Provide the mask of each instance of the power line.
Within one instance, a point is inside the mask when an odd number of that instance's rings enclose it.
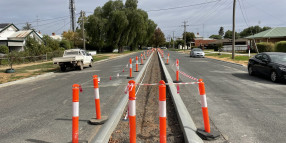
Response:
[[[242,9],[241,6],[240,0],[238,0],[239,5],[240,9],[241,12],[243,17],[244,21],[248,27],[249,27],[248,23],[246,19]]]
[[[219,1],[222,1],[220,0],[216,0],[212,1],[201,3],[189,5],[176,7],[172,7],[168,8],[160,9],[149,10],[146,12],[154,12],[158,11],[171,10],[176,9],[189,7],[201,5],[207,4]]]

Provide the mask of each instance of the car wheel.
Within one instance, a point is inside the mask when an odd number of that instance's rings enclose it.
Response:
[[[274,71],[272,71],[270,76],[271,80],[271,81],[276,82],[278,82],[278,77],[276,72]]]
[[[89,67],[92,67],[92,59],[91,62],[89,65]]]
[[[255,75],[253,69],[253,67],[251,66],[248,67],[248,72],[250,76],[251,76]]]

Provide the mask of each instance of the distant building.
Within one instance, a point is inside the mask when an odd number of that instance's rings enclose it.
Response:
[[[4,24],[0,24],[0,45],[4,45],[8,46],[9,50],[12,51],[24,51],[24,47],[26,43],[27,38],[30,37],[35,38],[39,43],[43,43],[42,36],[38,33],[33,30],[19,30],[14,24],[6,23],[2,23]]]
[[[197,47],[202,46],[206,47],[210,44],[209,43],[216,41],[216,39],[210,38],[204,38],[204,37],[199,35],[199,33],[197,33],[196,35],[195,33],[195,38],[193,43],[192,44],[194,45],[191,45]]]
[[[222,40],[217,40],[213,42],[210,42],[209,45],[210,45],[216,46],[220,44],[224,47],[223,48],[222,50],[225,51],[232,51],[232,39],[220,39]],[[246,51],[248,48],[249,43],[248,39],[242,38],[238,38],[240,39],[236,39],[235,42],[235,51]]]
[[[255,43],[267,42],[267,43],[269,42],[274,43],[282,41],[286,41],[286,27],[277,27],[275,28],[274,28],[258,33],[257,34],[246,37],[250,42],[251,43],[251,47],[254,47],[252,46],[256,44],[252,43],[255,41]]]
[[[50,36],[52,39],[61,41],[63,38],[61,35],[57,35],[54,33],[53,32],[51,36]]]

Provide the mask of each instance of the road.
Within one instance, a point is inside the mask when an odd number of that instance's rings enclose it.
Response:
[[[212,129],[219,130],[222,134],[224,139],[228,140],[229,142],[240,143],[266,142],[264,143],[277,142],[281,143],[285,142],[286,138],[285,134],[286,130],[286,96],[285,83],[272,83],[268,78],[260,77],[253,77],[248,75],[246,67],[234,64],[207,58],[190,58],[189,55],[180,53],[179,52],[169,51],[170,55],[170,63],[167,67],[173,79],[175,80],[175,68],[174,63],[176,58],[180,60],[180,70],[194,77],[203,79],[205,83],[208,106]],[[180,87],[180,94],[192,117],[195,123],[198,128],[203,128],[203,124],[199,95],[197,85],[184,85]],[[184,82],[194,81],[180,75],[181,80]],[[169,53],[165,50],[165,54]]]
[[[80,101],[79,120],[80,118],[79,126],[80,130],[79,139],[83,141],[90,140],[91,136],[99,130],[100,126],[87,125],[87,121],[93,117],[95,113],[94,97],[94,92],[92,80],[92,76],[96,74],[101,77],[100,90],[100,95],[102,116],[108,116],[116,106],[124,92],[124,89],[128,81],[127,76],[129,73],[129,68],[125,68],[131,57],[133,58],[140,53],[136,53],[128,56],[97,63],[96,62],[92,68],[86,68],[82,71],[74,71],[54,73],[53,75],[32,80],[28,82],[22,83],[0,88],[0,142],[15,142],[13,143],[28,142],[36,143],[43,142],[70,142],[72,133],[72,84],[81,84],[84,92],[80,93],[79,103]],[[109,80],[110,76],[117,76],[117,73],[120,73],[120,78],[112,77],[112,80]],[[137,76],[137,73],[133,72],[133,76]],[[135,68],[135,60],[133,63],[133,68]],[[122,72],[122,71],[124,67],[126,72]],[[138,66],[140,71],[142,66]]]

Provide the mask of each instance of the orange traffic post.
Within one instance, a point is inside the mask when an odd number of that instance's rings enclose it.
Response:
[[[208,113],[207,102],[205,90],[205,86],[203,81],[201,80],[203,79],[199,79],[199,88],[201,103],[203,116],[205,131],[206,132],[210,133],[210,129],[209,118]]]
[[[136,68],[135,72],[139,72],[138,67],[138,56],[136,56]]]
[[[143,54],[141,54],[141,65],[145,64],[143,62]]]
[[[94,91],[95,108],[96,114],[96,118],[93,118],[89,120],[89,123],[93,125],[98,125],[102,124],[107,120],[107,116],[101,116],[100,100],[99,91],[99,87],[98,82],[99,84],[99,79],[98,75],[94,75],[93,77]]]
[[[169,65],[169,53],[168,53],[166,65]]]
[[[220,136],[220,133],[216,132],[217,131],[212,131],[212,133],[211,134],[210,125],[208,112],[207,101],[206,96],[205,87],[204,83],[202,79],[199,79],[199,84],[198,82],[199,88],[200,97],[201,103],[202,111],[204,123],[204,130],[202,129],[198,129],[197,132],[201,137],[208,140],[209,139],[215,139]]]
[[[166,114],[166,86],[164,81],[162,79],[159,83],[159,118],[160,134],[160,143],[166,143],[166,117],[167,119]]]
[[[136,143],[136,101],[135,90],[136,88],[135,81],[131,80],[128,83],[129,93],[129,99],[128,108],[129,122],[130,134],[129,132],[130,136],[130,143]]]
[[[129,64],[129,75],[130,73],[129,77],[126,78],[129,79],[133,78],[132,75],[132,59],[130,57]]]
[[[179,79],[179,61],[180,60],[176,59],[176,81],[173,82],[177,83],[181,82]]]
[[[78,143],[79,129],[79,124],[78,126],[79,120],[79,86],[78,84],[74,84],[72,89],[73,93],[73,100],[72,100],[73,102],[72,107],[73,105],[73,109],[72,126],[72,143]]]
[[[101,115],[100,104],[99,91],[98,80],[98,76],[96,75],[93,76],[94,90],[95,95],[94,93],[95,104],[96,116],[97,119],[101,119]]]
[[[145,51],[144,52],[144,60],[146,60]]]

